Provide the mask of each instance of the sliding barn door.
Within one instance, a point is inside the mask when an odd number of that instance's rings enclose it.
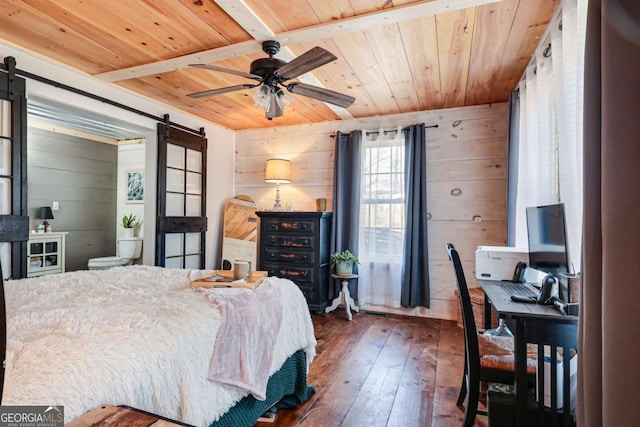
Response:
[[[27,245],[29,224],[27,210],[27,148],[26,144],[27,126],[27,106],[25,94],[25,80],[15,76],[15,60],[11,56],[4,59],[3,70],[0,74],[0,263],[3,269],[3,275],[14,279],[27,277]]]
[[[203,128],[198,135],[171,126],[166,115],[165,122],[158,125],[158,175],[156,265],[171,268],[190,268],[203,269],[205,264],[206,210],[206,156],[207,142]]]

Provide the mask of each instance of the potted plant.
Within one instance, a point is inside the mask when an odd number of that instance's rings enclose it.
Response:
[[[124,237],[134,237],[134,228],[140,224],[140,220],[135,214],[131,214],[123,216],[121,224],[124,229]]]
[[[359,265],[360,262],[357,256],[348,250],[344,250],[341,252],[336,252],[331,255],[332,262],[331,267],[336,267],[336,275],[343,275],[347,276],[353,274],[353,265]]]

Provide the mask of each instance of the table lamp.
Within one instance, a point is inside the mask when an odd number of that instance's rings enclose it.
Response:
[[[43,226],[44,232],[51,232],[51,228],[48,221],[49,220],[54,218],[51,207],[40,207],[39,209],[37,218],[39,219],[43,219],[42,228]]]
[[[291,163],[289,160],[281,159],[268,159],[265,168],[265,182],[276,183],[276,197],[274,207],[274,211],[282,211],[282,207],[280,202],[279,187],[281,183],[291,183]]]

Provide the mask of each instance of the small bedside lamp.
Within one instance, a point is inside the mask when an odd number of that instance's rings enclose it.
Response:
[[[40,207],[39,209],[37,218],[39,219],[43,219],[44,220],[42,224],[43,227],[45,232],[50,232],[51,228],[47,220],[54,219],[54,217],[52,211],[50,207]]]
[[[281,183],[291,183],[291,163],[289,160],[281,159],[268,159],[265,168],[265,182],[276,183],[276,198],[274,206],[274,211],[282,211],[282,207],[280,202],[279,187]]]

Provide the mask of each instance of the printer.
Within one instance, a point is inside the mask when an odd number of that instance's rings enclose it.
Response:
[[[528,250],[523,248],[494,246],[478,246],[475,255],[475,278],[482,280],[492,280],[496,281],[509,280],[513,280],[514,270],[519,261],[528,264],[529,261]]]

